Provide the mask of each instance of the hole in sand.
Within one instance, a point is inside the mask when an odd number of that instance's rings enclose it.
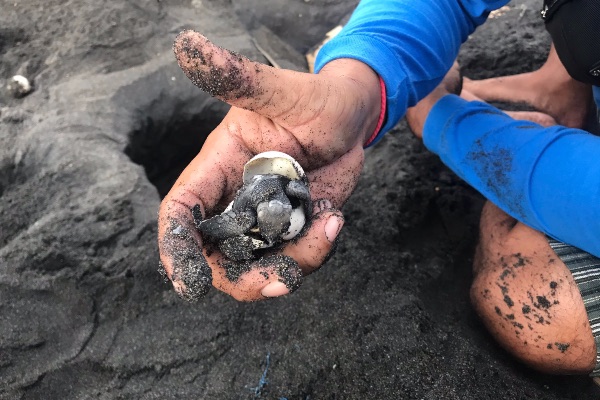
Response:
[[[201,112],[195,112],[181,104],[169,104],[170,113],[157,105],[140,117],[138,126],[133,131],[130,136],[130,140],[125,152],[133,162],[143,166],[150,182],[156,187],[161,198],[164,198],[182,171],[199,152],[207,136],[219,123],[225,115],[228,109],[227,105],[214,100],[208,100]]]
[[[15,167],[11,164],[8,163],[4,164],[0,164],[0,197],[2,197],[5,191],[10,185],[14,183],[15,179],[15,172],[14,174]]]

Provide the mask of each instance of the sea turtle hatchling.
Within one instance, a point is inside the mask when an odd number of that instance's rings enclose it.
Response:
[[[258,258],[255,252],[261,249],[271,248],[296,237],[302,230],[306,222],[306,216],[310,215],[311,203],[307,177],[298,162],[287,154],[275,151],[269,151],[257,155],[245,164],[243,176],[243,185],[224,212],[209,219],[200,221],[196,220],[196,224],[204,239],[216,243],[223,254],[232,261],[252,260]]]

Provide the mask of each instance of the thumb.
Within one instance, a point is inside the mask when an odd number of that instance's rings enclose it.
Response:
[[[209,41],[206,37],[192,30],[187,30],[180,33],[175,40],[173,47],[178,63],[186,75],[196,86],[231,105],[255,112],[272,119],[285,114],[305,98],[304,93],[311,93],[315,90],[323,90],[317,83],[319,76],[287,70],[278,69],[252,61],[245,57],[217,46]],[[318,105],[311,104],[312,108],[318,109]]]

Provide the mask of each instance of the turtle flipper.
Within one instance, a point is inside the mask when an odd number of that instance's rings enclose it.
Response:
[[[311,215],[312,211],[312,204],[310,192],[307,184],[302,180],[291,180],[285,188],[285,192],[292,202],[299,200],[302,205],[303,210],[306,216]],[[297,203],[293,203],[293,207],[297,207]],[[301,223],[304,225],[304,222]]]
[[[201,222],[198,227],[201,233],[215,240],[222,240],[233,237],[242,235],[256,224],[256,216],[253,211],[249,210],[236,212],[232,210],[230,210]]]
[[[285,188],[285,192],[288,197],[297,198],[305,202],[310,202],[311,196],[310,198],[310,193],[307,185],[303,182],[299,180],[291,180]]]

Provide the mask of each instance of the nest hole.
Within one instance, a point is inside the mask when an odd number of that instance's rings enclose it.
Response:
[[[156,188],[161,199],[165,197],[181,173],[198,153],[210,132],[220,123],[228,109],[228,105],[215,101],[209,104],[205,104],[201,111],[187,110],[172,104],[172,112],[168,113],[160,112],[148,112],[139,119],[139,125],[131,133],[129,143],[124,151],[132,161],[143,167],[149,180]]]

